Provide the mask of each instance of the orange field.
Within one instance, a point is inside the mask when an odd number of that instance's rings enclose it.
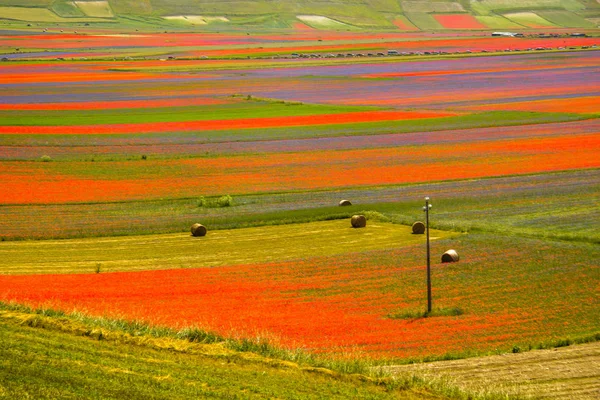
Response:
[[[204,195],[234,194],[323,189],[355,186],[400,184],[568,170],[600,167],[600,137],[597,133],[556,137],[503,140],[479,143],[431,145],[397,148],[269,154],[182,160],[150,161],[141,164],[137,161],[111,163],[110,170],[105,170],[101,163],[91,170],[89,163],[70,163],[69,170],[56,163],[23,162],[16,165],[8,162],[0,162],[0,178],[3,182],[2,204],[28,204],[101,201],[153,198],[194,196],[200,187]]]
[[[543,100],[516,102],[512,102],[484,105],[469,107],[469,110],[517,110],[524,111],[547,112],[568,112],[585,114],[592,113],[600,113],[600,96],[590,96],[588,97],[581,97],[561,99]]]

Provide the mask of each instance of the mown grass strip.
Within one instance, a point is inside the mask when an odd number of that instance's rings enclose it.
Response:
[[[205,237],[197,238],[183,233],[115,238],[78,239],[55,241],[0,242],[0,256],[3,260],[0,273],[9,274],[89,273],[159,269],[184,268],[203,268],[282,261],[310,257],[336,255],[412,245],[425,242],[423,235],[412,235],[410,226],[370,221],[366,228],[358,229],[352,228],[349,219],[230,230],[210,231]],[[457,234],[434,230],[431,236],[443,239]]]

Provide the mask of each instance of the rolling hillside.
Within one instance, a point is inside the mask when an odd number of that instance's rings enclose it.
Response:
[[[595,29],[600,23],[600,3],[594,0],[440,0],[434,1],[412,0],[244,0],[6,0],[0,0],[0,21],[75,23],[149,23],[154,25],[191,28],[214,28],[218,29],[258,27],[263,28],[345,30],[462,30],[565,28]]]

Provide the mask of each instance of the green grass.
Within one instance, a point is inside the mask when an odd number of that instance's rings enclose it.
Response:
[[[586,7],[576,0],[482,0],[482,6],[490,10],[499,11],[516,10],[518,11],[532,9],[552,9],[563,8],[569,10],[580,10]]]
[[[222,120],[252,118],[261,118],[287,116],[302,116],[335,113],[356,112],[375,109],[374,107],[318,105],[288,102],[260,101],[237,101],[231,104],[210,106],[187,107],[115,110],[111,109],[102,110],[46,111],[0,111],[0,125],[35,126],[33,125],[48,126],[91,125],[104,124],[179,122],[209,120]]]
[[[572,12],[566,11],[546,10],[536,12],[538,15],[556,25],[561,26],[573,28],[596,28],[596,24],[595,24],[576,14]]]
[[[419,378],[410,373],[398,374],[393,377],[365,361],[326,360],[308,355],[293,358],[264,355],[260,348],[244,349],[243,340],[236,345],[230,342],[198,343],[188,338],[179,338],[174,332],[160,331],[139,325],[132,331],[115,321],[89,318],[74,314],[68,315],[47,310],[31,310],[19,306],[0,304],[0,398],[25,398],[48,399],[69,397],[118,399],[199,398],[219,398],[346,399],[463,399],[481,400],[518,399],[518,396],[506,396],[502,391],[481,393],[464,391],[447,382]],[[354,372],[358,364],[360,373]]]
[[[405,12],[405,15],[413,25],[417,26],[420,30],[436,30],[443,29],[443,26],[431,15],[426,13],[412,12]]]
[[[93,18],[64,18],[45,8],[21,7],[4,7],[0,6],[0,18],[4,19],[24,21],[41,22],[86,22],[97,21]]]
[[[457,307],[443,308],[435,307],[437,308],[432,308],[431,312],[425,310],[411,310],[407,311],[403,310],[398,312],[393,312],[388,315],[389,318],[394,319],[409,319],[430,318],[444,316],[459,316],[464,314],[464,312],[461,308]]]
[[[56,1],[52,4],[51,10],[57,14],[62,17],[85,17],[85,15],[72,1],[64,0]]]
[[[77,6],[84,14],[90,17],[110,18],[115,16],[114,15],[108,1],[104,0],[103,1],[85,2],[79,2]]]
[[[491,16],[476,16],[476,19],[483,24],[492,29],[516,29],[523,28],[523,26],[518,24],[503,17],[496,15]]]
[[[292,364],[285,364],[258,357],[254,360],[229,352],[205,354],[191,350],[182,351],[162,349],[103,340],[96,340],[64,333],[32,328],[2,321],[0,325],[0,398],[27,398],[46,399],[72,397],[76,398],[137,399],[180,398],[324,398],[348,398],[383,399],[404,395],[409,399],[428,398],[427,394],[420,394],[415,390],[394,390],[382,385],[351,378],[340,377],[326,371],[302,369]]]
[[[51,5],[55,0],[0,0],[0,6],[10,6],[33,7],[47,7]]]
[[[537,27],[541,26],[550,28],[551,27],[556,27],[556,25],[533,12],[517,12],[513,13],[507,13],[502,15],[509,19],[518,24],[528,27]]]

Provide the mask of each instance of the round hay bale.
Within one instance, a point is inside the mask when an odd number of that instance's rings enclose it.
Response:
[[[441,259],[442,263],[446,263],[457,262],[459,261],[459,257],[458,253],[454,250],[450,249],[443,254]]]
[[[350,206],[353,204],[348,200],[344,200],[346,199],[339,201],[339,206]]]
[[[426,229],[425,225],[424,223],[420,221],[416,221],[412,226],[412,233],[415,234],[424,234]]]
[[[357,228],[361,228],[366,227],[366,217],[363,215],[353,215],[351,219],[351,223],[352,227]]]
[[[192,236],[198,237],[201,236],[205,236],[207,232],[207,231],[206,227],[198,223],[196,223],[192,225],[191,230]]]

